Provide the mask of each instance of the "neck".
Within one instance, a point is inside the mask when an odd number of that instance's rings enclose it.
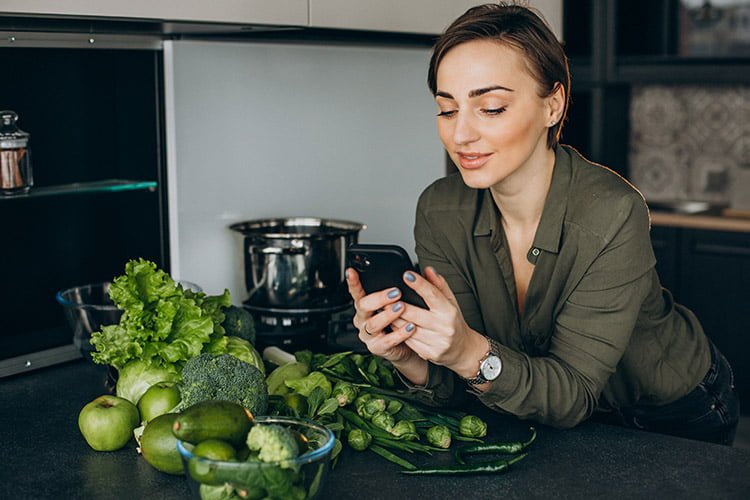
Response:
[[[551,181],[554,167],[555,155],[554,150],[545,149],[544,153],[537,159],[527,164],[524,168],[520,169],[501,183],[490,188],[493,198],[501,213],[504,224],[515,226],[536,226],[540,220]]]

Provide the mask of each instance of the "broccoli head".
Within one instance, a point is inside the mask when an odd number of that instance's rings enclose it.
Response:
[[[256,337],[255,324],[252,315],[244,308],[232,305],[224,310],[225,318],[222,325],[225,330],[225,335],[239,337],[250,342],[251,344],[255,343]]]
[[[299,455],[299,446],[295,437],[291,430],[278,424],[256,424],[251,428],[247,438],[247,447],[252,451],[258,452],[258,459],[264,462],[277,462],[292,459]]]
[[[179,386],[182,400],[177,410],[184,409],[202,401],[211,400],[224,400],[238,403],[245,407],[254,415],[261,415],[266,412],[268,403],[268,391],[264,376],[256,367],[229,354],[214,356],[208,353],[203,353],[187,361],[182,371],[182,382]]]

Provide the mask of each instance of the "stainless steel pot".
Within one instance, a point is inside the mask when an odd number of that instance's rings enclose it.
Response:
[[[231,229],[244,235],[245,282],[249,296],[246,303],[256,307],[290,309],[326,309],[346,304],[351,300],[345,285],[346,247],[358,241],[358,233],[367,226],[356,222],[305,217],[294,217],[245,221],[230,225]]]

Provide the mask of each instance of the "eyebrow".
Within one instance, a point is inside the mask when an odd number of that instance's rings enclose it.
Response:
[[[469,98],[474,98],[495,90],[502,90],[510,92],[513,92],[513,89],[498,85],[494,85],[486,87],[472,90],[468,93]],[[449,93],[441,91],[437,91],[435,95],[438,97],[442,97],[450,99],[455,100],[453,96]]]

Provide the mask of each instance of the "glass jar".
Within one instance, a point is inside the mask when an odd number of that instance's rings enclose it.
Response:
[[[33,184],[30,156],[28,145],[30,135],[17,127],[18,115],[13,111],[0,111],[0,194],[7,195],[22,194],[27,193]]]

